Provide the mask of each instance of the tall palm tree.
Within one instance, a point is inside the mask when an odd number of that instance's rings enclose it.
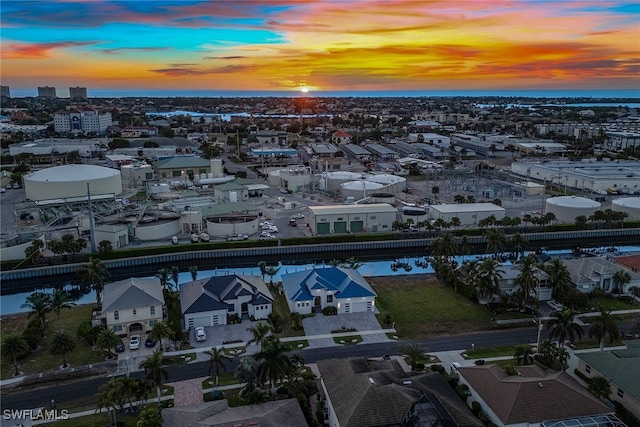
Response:
[[[590,338],[596,337],[599,341],[600,347],[600,352],[604,351],[605,338],[608,334],[610,344],[620,337],[620,333],[617,324],[611,315],[611,311],[601,311],[599,316],[592,320],[588,333]]]
[[[486,258],[477,265],[477,269],[474,274],[474,282],[476,291],[479,299],[485,300],[490,297],[499,292],[499,281],[504,273],[504,270],[499,269],[500,263],[492,258]]]
[[[281,342],[278,338],[273,337],[269,337],[265,340],[262,350],[253,356],[258,363],[257,372],[257,377],[260,382],[268,381],[271,386],[271,392],[275,400],[275,391],[277,381],[283,378],[288,373],[292,366],[292,362],[286,354],[288,347]]]
[[[110,274],[107,268],[98,257],[90,257],[89,262],[81,266],[78,270],[78,274],[80,277],[83,285],[92,286],[96,293],[96,301],[97,305],[101,305],[103,287],[110,279]]]
[[[471,253],[472,247],[469,241],[469,237],[465,235],[459,240],[458,244],[459,252],[463,255],[468,255]]]
[[[445,232],[440,236],[432,241],[430,249],[432,256],[436,256],[443,257],[449,260],[458,254],[458,245],[454,236],[451,232]]]
[[[155,277],[159,279],[161,286],[163,290],[167,289],[167,286],[169,282],[170,270],[167,268],[162,268],[157,271]]]
[[[411,344],[403,346],[399,350],[400,354],[404,356],[410,365],[412,370],[415,371],[420,358],[424,357],[425,351],[420,345],[416,344]]]
[[[44,336],[44,332],[46,327],[46,312],[50,310],[51,306],[50,301],[50,294],[45,294],[36,292],[29,295],[21,306],[21,308],[27,308],[31,310],[29,317],[36,315],[40,322],[41,336]]]
[[[259,261],[258,265],[263,281],[265,280],[267,263],[265,262],[267,261]]]
[[[496,228],[490,228],[486,229],[483,235],[486,241],[486,248],[488,252],[495,254],[502,252],[505,246],[506,242],[506,237],[503,229]]]
[[[589,379],[587,387],[589,391],[597,397],[601,399],[607,398],[611,393],[610,381],[605,377],[598,375]]]
[[[113,356],[111,349],[116,347],[120,343],[121,339],[117,336],[113,330],[109,329],[102,329],[98,334],[96,341],[96,346],[102,350],[106,350],[109,358],[112,358]]]
[[[58,319],[62,308],[70,308],[76,305],[72,300],[69,292],[59,289],[55,289],[50,298],[50,305],[55,312]]]
[[[521,233],[513,234],[509,240],[509,243],[513,249],[516,254],[517,258],[524,256],[524,253],[528,246],[528,241]]]
[[[240,363],[234,372],[235,376],[240,382],[245,384],[243,389],[242,394],[254,392],[256,386],[257,372],[257,364],[255,359],[249,357],[245,357],[240,360]]]
[[[278,274],[279,270],[280,272],[280,267],[271,266],[267,266],[265,269],[266,274],[269,276],[270,276],[270,283],[272,287],[273,285],[273,277]]]
[[[517,346],[514,354],[514,358],[519,365],[521,361],[523,365],[527,365],[533,362],[534,356],[534,352],[532,347],[528,346]]]
[[[563,347],[567,338],[571,341],[575,340],[576,336],[579,340],[582,336],[583,331],[581,326],[575,322],[575,313],[571,310],[565,309],[558,312],[552,312],[551,315],[552,318],[546,323],[546,327],[549,331],[549,335],[551,339],[557,338],[559,343],[559,347]]]
[[[327,264],[331,267],[339,267],[344,263],[340,260],[336,259],[332,259],[327,262]]]
[[[170,270],[171,274],[171,278],[175,285],[174,290],[177,291],[179,290],[179,270],[177,266],[172,266]]]
[[[14,376],[18,376],[20,374],[17,359],[18,359],[28,354],[29,350],[29,345],[22,335],[18,334],[13,334],[5,337],[2,342],[1,351],[2,356],[10,359],[14,368]]]
[[[62,355],[63,366],[64,368],[68,367],[66,356],[69,352],[73,351],[76,347],[76,344],[74,340],[71,335],[62,330],[58,330],[53,334],[51,342],[50,349],[51,354],[56,355]]]
[[[356,258],[352,256],[352,257],[347,258],[345,262],[341,265],[344,267],[350,269],[356,270],[360,268],[363,264]]]
[[[192,279],[192,281],[196,281],[197,280],[198,272],[198,267],[194,265],[195,266],[190,266],[189,269],[188,269],[191,275]]]
[[[621,295],[623,290],[625,286],[631,282],[631,277],[629,272],[623,270],[619,270],[613,274],[613,281],[614,285],[618,292],[618,295]]]
[[[145,370],[146,377],[156,388],[158,406],[160,405],[161,397],[161,386],[164,380],[169,380],[169,373],[163,366],[167,361],[162,355],[162,351],[155,351],[152,355],[140,364],[140,368]]]
[[[569,290],[572,285],[571,276],[568,270],[560,258],[554,258],[546,262],[543,268],[548,275],[552,290],[552,296],[557,299],[564,295]]]
[[[171,338],[174,334],[173,330],[167,323],[163,321],[159,321],[154,324],[149,334],[149,337],[155,340],[159,340],[160,344],[159,348],[162,349],[162,338]]]
[[[515,267],[518,272],[518,276],[514,279],[514,284],[521,287],[519,304],[521,311],[531,296],[531,291],[535,289],[539,282],[536,269],[537,258],[534,253],[520,259]]]
[[[259,322],[254,326],[246,329],[252,334],[252,339],[247,344],[255,343],[260,345],[260,350],[262,351],[265,340],[269,334],[272,330],[271,326],[263,322]]]
[[[220,369],[226,372],[225,362],[231,361],[231,358],[224,353],[224,350],[219,349],[216,347],[212,347],[210,351],[205,351],[205,355],[209,355],[208,368],[208,372],[211,377],[211,370],[215,368],[215,385],[218,386],[219,384],[219,373]]]
[[[117,411],[122,408],[118,408],[118,404],[120,399],[120,388],[115,379],[113,378],[106,383],[100,386],[96,395],[97,397],[97,403],[96,412],[101,412],[104,407],[107,411],[109,422],[109,427],[117,426]]]
[[[141,381],[136,379],[125,376],[122,376],[117,379],[118,386],[121,396],[128,401],[130,408],[133,408],[133,402],[139,393],[139,389]]]

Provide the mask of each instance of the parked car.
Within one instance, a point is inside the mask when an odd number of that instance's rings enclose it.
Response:
[[[208,233],[202,232],[200,235],[200,241],[203,242],[208,242],[210,241],[210,237]]]
[[[199,235],[194,233],[195,234],[191,234],[190,237],[192,243],[198,243],[199,241]]]
[[[548,307],[555,311],[562,311],[564,307],[563,306],[563,305],[558,302],[553,300],[549,300],[547,303]]]
[[[196,327],[195,329],[195,333],[196,341],[201,342],[206,341],[206,335],[204,327]]]
[[[118,353],[120,353],[125,351],[125,346],[123,342],[121,340],[120,342],[117,346],[116,344],[115,351]]]
[[[248,236],[243,234],[231,234],[233,235],[228,235],[226,239],[228,241],[236,241],[247,240],[248,238]]]
[[[172,244],[177,245],[179,242],[179,240],[177,236],[172,236],[171,239]]]
[[[295,214],[290,217],[293,219],[304,219],[304,215],[299,213],[300,214]]]
[[[129,344],[129,348],[130,350],[134,350],[139,349],[140,345],[140,335],[132,335],[130,338]]]
[[[297,226],[297,223],[295,219],[290,219],[289,224],[290,226],[295,227]]]
[[[17,183],[13,183],[13,189],[19,189],[20,187],[21,186]]]
[[[145,347],[155,347],[157,342],[158,341],[149,337],[145,340]]]
[[[269,240],[277,238],[273,235],[269,233],[261,233],[259,240]]]

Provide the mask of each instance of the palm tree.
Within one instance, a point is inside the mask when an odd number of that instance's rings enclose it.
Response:
[[[590,338],[596,337],[599,341],[601,353],[604,349],[605,339],[608,334],[609,338],[610,344],[619,338],[620,334],[617,324],[611,315],[611,311],[601,311],[599,316],[595,318],[592,322],[588,333]]]
[[[191,275],[192,279],[192,281],[196,281],[197,280],[198,272],[198,267],[196,266],[192,266],[188,269]]]
[[[454,236],[451,232],[446,232],[431,242],[431,255],[443,257],[449,260],[458,254],[458,245]]]
[[[270,276],[270,283],[272,287],[273,285],[273,277],[280,271],[280,267],[271,266],[267,266],[265,269],[266,274]]]
[[[171,338],[174,334],[172,328],[167,323],[163,321],[159,321],[154,324],[148,336],[154,340],[159,340],[160,344],[159,348],[162,349],[162,338]]]
[[[96,295],[97,306],[101,304],[103,287],[110,279],[109,271],[99,258],[95,257],[90,257],[88,263],[79,268],[78,273],[81,279],[83,285],[88,285],[94,288]]]
[[[557,347],[553,353],[553,357],[554,357],[557,363],[559,370],[564,370],[567,366],[568,368],[567,362],[570,357],[571,357],[570,354],[566,348],[562,347]]]
[[[261,352],[263,349],[263,345],[267,337],[272,330],[271,326],[263,322],[259,322],[254,326],[246,329],[251,333],[253,337],[247,344],[255,343],[260,345]]]
[[[170,270],[166,268],[162,268],[157,271],[157,272],[155,276],[157,278],[160,280],[160,283],[163,290],[167,288],[167,283],[168,285],[169,281]]]
[[[116,416],[118,409],[118,403],[121,399],[120,395],[120,388],[113,377],[110,381],[104,384],[99,387],[97,395],[97,405],[96,412],[101,412],[102,408],[106,408],[109,420],[109,427],[117,426],[117,421]]]
[[[63,366],[65,369],[68,365],[66,358],[67,354],[72,351],[76,348],[76,344],[73,338],[69,334],[62,330],[57,330],[52,337],[50,349],[51,354],[56,355],[62,355]]]
[[[517,256],[517,258],[524,256],[524,253],[528,246],[528,241],[521,233],[517,233],[512,235],[509,242]]]
[[[515,351],[514,358],[519,365],[521,361],[523,365],[527,365],[533,362],[534,357],[534,353],[532,347],[528,346],[517,346]]]
[[[560,258],[554,258],[545,263],[544,268],[545,272],[549,275],[549,279],[552,290],[552,296],[557,299],[566,294],[572,285],[570,273]]]
[[[459,240],[458,244],[459,252],[463,255],[467,255],[471,253],[472,247],[469,241],[469,237],[465,235]]]
[[[355,270],[359,269],[362,265],[362,263],[360,263],[358,259],[352,256],[352,257],[347,258],[345,262],[341,265],[346,268]]]
[[[343,262],[337,259],[332,259],[327,262],[327,264],[331,267],[340,267],[343,263]]]
[[[486,250],[494,254],[502,252],[505,246],[506,242],[506,237],[504,232],[502,229],[494,228],[489,228],[482,234],[486,241]]]
[[[537,287],[539,281],[537,275],[536,266],[537,258],[535,254],[531,254],[521,258],[515,267],[518,272],[518,276],[515,278],[514,283],[516,286],[520,286],[520,300],[519,305],[521,310],[530,298],[532,290]]]
[[[559,347],[563,347],[567,337],[571,341],[575,340],[576,336],[579,340],[582,336],[583,331],[581,326],[575,322],[575,313],[571,310],[565,309],[559,312],[552,312],[551,315],[552,319],[547,322],[546,327],[549,331],[549,335],[551,339],[557,338],[559,343]]]
[[[504,271],[499,269],[500,263],[492,258],[487,258],[480,262],[472,276],[476,291],[479,299],[485,300],[490,297],[499,292],[499,281],[502,277]]]
[[[170,270],[171,274],[171,278],[175,285],[174,290],[178,291],[179,289],[179,270],[177,266],[172,266]]]
[[[588,380],[588,390],[597,397],[601,399],[607,398],[610,395],[611,391],[610,383],[608,379],[600,375],[592,377]]]
[[[211,377],[211,369],[215,368],[216,377],[215,378],[215,385],[218,386],[219,384],[219,372],[221,368],[226,372],[225,362],[231,361],[231,358],[224,353],[224,350],[219,349],[213,346],[212,349],[204,353],[209,356],[208,367],[208,372]]]
[[[419,360],[423,357],[425,353],[423,348],[417,344],[411,344],[404,346],[399,349],[400,354],[404,356],[407,361],[411,366],[412,371],[415,371]]]
[[[440,191],[440,188],[437,186],[433,186],[432,188],[432,192],[435,198],[438,198],[438,195]]]
[[[139,393],[139,389],[141,381],[136,379],[125,376],[117,378],[118,387],[121,397],[127,400],[130,408],[133,408],[133,402],[136,397]]]
[[[140,368],[145,370],[146,377],[156,388],[158,405],[160,405],[161,395],[161,386],[164,380],[169,379],[169,373],[163,366],[167,362],[165,358],[163,358],[161,351],[154,351],[154,353],[147,359],[140,364]]]
[[[618,292],[618,295],[621,295],[625,285],[629,284],[631,281],[631,277],[629,272],[623,270],[619,270],[614,273],[613,277],[613,281],[614,285]]]
[[[31,310],[29,317],[36,314],[40,322],[41,336],[44,336],[44,332],[46,327],[46,312],[50,310],[51,306],[50,301],[50,294],[46,294],[35,292],[28,296],[25,301],[21,306],[21,308],[27,308]]]
[[[266,270],[267,265],[266,261],[259,261],[258,265],[263,281],[265,280]]]
[[[11,359],[14,370],[14,376],[18,376],[20,374],[17,359],[27,355],[29,351],[29,345],[22,335],[18,334],[13,334],[5,337],[2,342],[1,352],[3,357]]]
[[[60,310],[63,308],[70,308],[76,305],[72,300],[69,292],[60,289],[56,289],[50,296],[50,304],[51,308],[55,311],[57,318],[59,318]]]
[[[113,352],[112,354],[111,349],[116,347],[120,342],[122,340],[117,336],[113,330],[109,329],[102,329],[98,334],[96,341],[96,346],[102,350],[106,350],[109,358],[113,358]]]
[[[257,377],[260,382],[268,381],[271,386],[271,392],[275,400],[275,390],[277,381],[283,378],[290,370],[292,366],[292,362],[286,354],[288,347],[281,342],[278,338],[272,337],[267,337],[264,342],[263,349],[252,357],[258,362],[257,373]]]
[[[244,383],[245,385],[243,389],[242,394],[254,392],[255,388],[255,382],[257,378],[257,367],[256,363],[254,359],[249,357],[245,357],[241,359],[239,366],[235,369],[235,376],[239,381],[240,383]]]

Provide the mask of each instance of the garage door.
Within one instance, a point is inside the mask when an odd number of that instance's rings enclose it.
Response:
[[[346,233],[347,229],[347,225],[346,221],[342,222],[335,222],[334,225],[334,232],[337,233]]]
[[[363,221],[352,221],[350,224],[350,228],[351,232],[355,233],[362,232],[363,230]]]
[[[316,230],[317,234],[329,234],[330,232],[330,224],[328,223],[318,223],[316,226]]]
[[[207,327],[212,326],[211,323],[211,317],[209,316],[205,316],[203,317],[199,317],[189,318],[187,322],[187,328],[203,327]]]

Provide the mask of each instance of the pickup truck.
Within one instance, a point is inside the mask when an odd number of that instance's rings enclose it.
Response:
[[[248,238],[248,236],[243,234],[231,234],[233,235],[228,235],[226,239],[228,241],[238,241],[247,240]]]

